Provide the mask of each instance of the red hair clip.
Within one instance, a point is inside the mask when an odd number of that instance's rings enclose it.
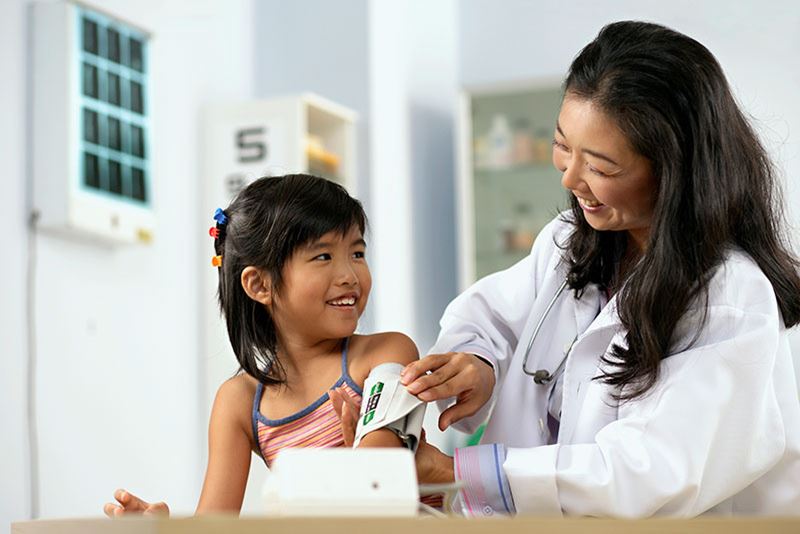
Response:
[[[211,262],[213,267],[220,267],[222,263],[222,255],[218,255],[213,257]]]
[[[219,237],[219,229],[213,226],[211,227],[210,227],[208,232],[210,236],[216,239]]]

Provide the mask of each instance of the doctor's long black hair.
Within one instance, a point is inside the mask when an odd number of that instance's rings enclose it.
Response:
[[[619,401],[643,396],[656,382],[661,360],[676,349],[676,326],[692,304],[707,302],[709,280],[733,245],[749,254],[771,282],[786,328],[800,323],[800,280],[797,260],[790,252],[784,232],[782,202],[774,168],[762,144],[735,101],[719,63],[705,47],[689,37],[659,25],[627,21],[606,25],[573,61],[564,84],[565,94],[590,101],[613,119],[637,152],[649,159],[659,187],[647,247],[642,259],[632,268],[618,297],[618,313],[627,332],[626,347],[615,345],[607,362],[613,366],[601,379],[616,388]],[[570,261],[569,285],[579,293],[590,282],[608,287],[620,285],[614,277],[626,248],[626,232],[600,232],[590,228],[573,194],[570,198],[574,230],[566,247]]]

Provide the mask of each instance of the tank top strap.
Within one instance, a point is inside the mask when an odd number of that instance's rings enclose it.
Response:
[[[347,356],[350,339],[349,337],[345,339],[343,345],[341,363],[342,370],[340,382],[342,379],[347,385],[361,396],[363,392],[362,388],[355,383],[351,377],[348,370],[348,360]]]
[[[263,454],[259,443],[258,428],[258,418],[260,402],[263,395],[263,383],[258,382],[254,398],[251,416],[251,421],[253,436],[253,440],[255,444],[255,448],[263,458]]]

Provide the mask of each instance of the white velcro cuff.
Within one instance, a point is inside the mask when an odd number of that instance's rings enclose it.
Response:
[[[406,448],[416,452],[421,433],[426,404],[406,391],[405,386],[400,383],[400,376],[403,366],[397,363],[384,363],[372,369],[364,384],[364,399],[362,403],[353,447],[357,447],[363,437],[369,433],[382,428],[388,428],[398,435]]]

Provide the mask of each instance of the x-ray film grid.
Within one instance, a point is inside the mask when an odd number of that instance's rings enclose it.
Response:
[[[94,192],[141,205],[150,205],[149,158],[147,38],[145,34],[94,11],[80,8],[76,10],[77,34],[77,67],[79,71],[80,117],[80,174],[82,186]]]

